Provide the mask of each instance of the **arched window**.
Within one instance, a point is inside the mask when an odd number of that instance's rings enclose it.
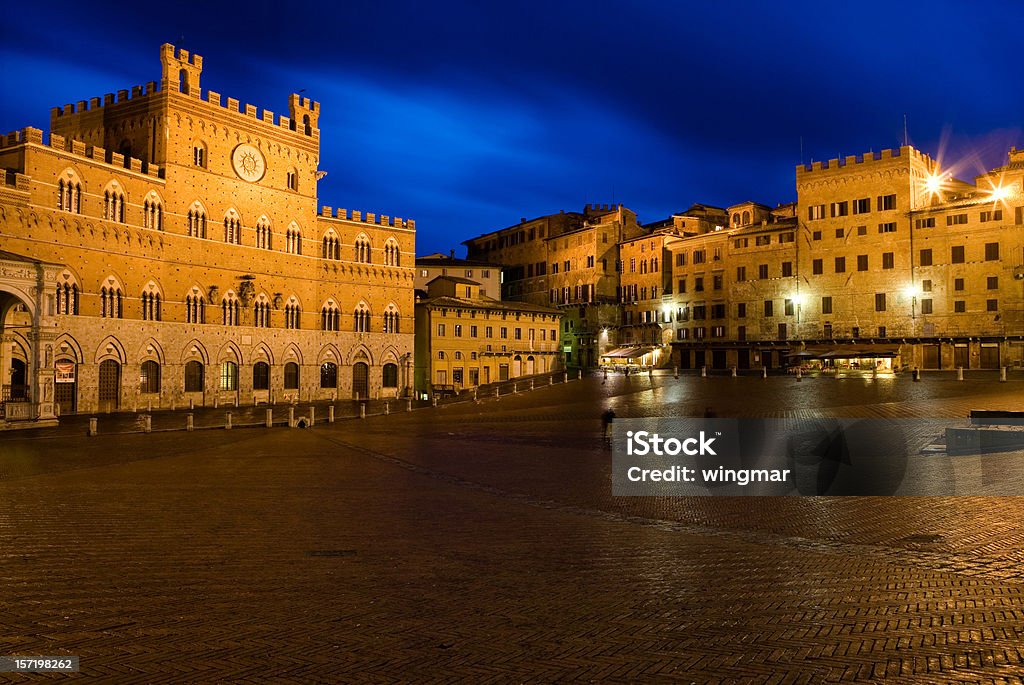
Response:
[[[104,193],[104,207],[103,218],[107,220],[121,223],[125,223],[125,196],[116,182],[113,182]]]
[[[187,218],[188,220],[188,235],[194,237],[203,238],[207,238],[206,219],[206,212],[198,202],[194,202],[188,212]]]
[[[161,302],[161,297],[154,283],[150,283],[141,295],[142,311],[142,316],[143,320],[158,321],[162,321]]]
[[[271,305],[266,295],[261,294],[254,304],[253,326],[258,327],[270,328],[271,324]]]
[[[293,362],[286,362],[284,369],[284,390],[297,390],[299,386],[299,367],[297,363]]]
[[[322,330],[329,331],[340,331],[340,310],[332,300],[326,303],[322,309]]]
[[[392,266],[400,266],[400,250],[397,242],[392,238],[387,241],[384,248],[385,258],[385,265]]]
[[[272,234],[269,220],[266,216],[262,216],[257,222],[256,227],[256,247],[264,249],[272,249]]]
[[[186,322],[196,324],[205,323],[205,300],[198,288],[194,288],[185,298],[186,308]]]
[[[354,246],[354,259],[356,262],[367,263],[371,263],[371,245],[368,238],[364,235],[360,235],[356,240]]]
[[[255,363],[253,367],[253,390],[269,390],[269,378],[270,368],[267,362],[260,361]]]
[[[286,171],[286,184],[288,189],[294,191],[298,191],[298,172],[293,168]]]
[[[292,223],[289,227],[286,233],[286,253],[302,255],[302,240],[301,231],[296,224]]]
[[[357,332],[370,332],[370,312],[368,307],[364,302],[360,302],[353,315],[354,319],[354,326],[353,330]]]
[[[79,289],[68,271],[63,274],[63,283],[59,282],[56,286],[56,302],[58,315],[75,315],[79,314]]]
[[[184,392],[202,392],[204,389],[204,367],[202,363],[198,361],[193,360],[185,363],[184,376]]]
[[[222,300],[222,324],[228,326],[236,326],[240,325],[240,305],[238,300],[234,293],[230,291]]]
[[[226,215],[224,221],[224,242],[234,244],[241,244],[241,235],[242,225],[239,215],[232,208]]]
[[[740,224],[740,214],[738,213],[734,213],[732,217],[732,222],[733,226],[739,226]]]
[[[179,73],[179,91],[183,94],[189,94],[189,79],[188,75],[187,70],[181,69]]]
[[[202,168],[206,168],[207,164],[207,150],[205,144],[197,141],[193,145],[193,165]]]
[[[160,393],[160,382],[161,370],[158,362],[151,360],[147,360],[141,364],[140,371],[140,393]]]
[[[327,259],[336,260],[340,260],[340,241],[336,233],[331,229],[324,237],[322,243],[322,258]]]
[[[653,273],[657,273],[659,269],[658,257],[653,257],[651,261],[651,272]]]
[[[742,215],[742,224],[747,226],[750,222],[750,215],[749,211],[744,211]]]
[[[220,389],[223,391],[234,391],[238,389],[238,365],[233,361],[225,361],[221,364],[220,383]]]
[[[398,388],[398,366],[393,363],[388,363],[383,366],[383,380],[382,385],[386,388]]]
[[[161,231],[163,227],[162,222],[163,217],[162,204],[157,196],[151,193],[144,202],[143,207],[144,212],[143,217],[143,227]]]
[[[326,362],[321,365],[320,374],[320,388],[330,389],[337,388],[338,384],[338,368],[336,364],[332,362]]]
[[[113,279],[108,279],[108,283],[101,287],[101,317],[108,318],[123,318],[123,304],[122,291],[119,285],[109,283]]]
[[[400,315],[396,307],[392,302],[388,307],[383,316],[383,332],[388,333],[400,333]]]
[[[64,211],[79,214],[81,213],[81,184],[75,176],[69,170],[68,175],[68,179],[61,178],[58,183],[58,209]]]
[[[303,122],[305,135],[311,135],[312,128],[310,118],[308,114],[303,116]]]
[[[300,318],[301,310],[297,302],[293,296],[285,307],[285,329],[300,329]]]

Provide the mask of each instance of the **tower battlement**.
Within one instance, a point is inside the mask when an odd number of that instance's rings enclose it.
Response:
[[[289,96],[289,116],[276,116],[273,111],[240,101],[230,97],[223,101],[220,93],[210,90],[203,91],[200,86],[203,57],[178,48],[168,43],[161,47],[161,78],[159,82],[152,81],[113,93],[51,108],[51,128],[59,127],[65,131],[83,125],[93,117],[102,117],[101,110],[108,107],[117,107],[162,93],[177,93],[220,108],[232,114],[238,114],[266,125],[318,139],[319,135],[318,121],[320,110],[320,103],[294,93]]]
[[[814,162],[810,164],[801,164],[796,166],[796,175],[798,180],[809,175],[834,174],[839,173],[849,167],[861,165],[869,165],[875,162],[890,162],[895,159],[904,159],[921,161],[930,166],[936,164],[930,156],[910,146],[905,146],[895,149],[884,149],[878,152],[868,152],[861,155],[850,155],[841,159],[837,158],[822,162]]]
[[[163,169],[156,164],[132,157],[127,157],[111,150],[53,133],[46,138],[42,130],[30,126],[0,136],[0,150],[27,143],[46,146],[66,154],[94,162],[98,162],[129,170],[155,178],[164,178]]]
[[[389,227],[404,228],[411,230],[415,230],[415,221],[411,219],[404,219],[400,217],[391,217],[358,210],[350,210],[342,208],[335,210],[330,206],[321,206],[320,217]]]

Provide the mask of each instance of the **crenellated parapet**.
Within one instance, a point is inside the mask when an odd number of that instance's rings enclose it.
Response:
[[[141,86],[135,86],[112,93],[51,108],[51,127],[74,125],[77,121],[69,122],[68,118],[79,117],[84,120],[100,117],[105,108],[122,106],[162,93],[172,93],[207,103],[231,115],[239,115],[268,126],[317,139],[319,135],[318,121],[320,109],[320,103],[294,93],[289,96],[289,116],[276,116],[273,111],[240,101],[234,98],[222,98],[221,94],[212,90],[202,91],[199,84],[202,67],[202,57],[166,43],[161,48],[162,77],[160,82],[151,81]]]
[[[852,167],[869,166],[876,162],[890,162],[897,159],[918,161],[930,166],[936,164],[930,156],[910,146],[904,146],[896,149],[884,149],[878,152],[869,152],[862,155],[851,155],[841,159],[837,158],[822,162],[814,162],[810,164],[801,164],[796,166],[796,174],[798,182],[802,179],[811,176],[832,175],[853,170]]]
[[[164,178],[164,170],[157,165],[137,158],[125,156],[99,146],[91,145],[53,133],[44,139],[44,132],[38,128],[27,127],[9,133],[0,137],[0,149],[26,144],[41,145],[77,157],[95,162],[103,163],[126,169],[155,178]]]
[[[404,219],[400,217],[394,217],[356,210],[351,210],[340,208],[335,210],[330,206],[322,206],[319,217],[360,223],[371,224],[380,226],[415,230],[415,221],[411,219]]]

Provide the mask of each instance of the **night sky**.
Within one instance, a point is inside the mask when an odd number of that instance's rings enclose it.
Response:
[[[321,102],[321,204],[417,219],[417,253],[445,251],[476,235],[561,209],[579,211],[585,203],[623,202],[647,223],[699,202],[723,206],[751,199],[771,205],[795,200],[794,165],[805,162],[899,146],[907,114],[910,143],[956,167],[966,181],[983,169],[1003,163],[1010,145],[1024,146],[1024,86],[1019,31],[1024,22],[1024,2],[896,2],[590,2],[466,3],[342,1],[314,10],[312,3],[237,1],[229,3],[23,3],[5,14],[0,44],[3,83],[0,129],[7,131],[29,125],[48,129],[49,108],[159,79],[158,45],[169,41],[205,57],[202,87],[287,115],[287,95],[298,90]]]

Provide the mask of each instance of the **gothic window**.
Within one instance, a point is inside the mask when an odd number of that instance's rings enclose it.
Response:
[[[196,324],[205,323],[205,303],[203,298],[196,288],[186,296],[186,322]]]
[[[298,175],[296,170],[291,169],[286,172],[286,184],[288,189],[294,191],[298,191]]]
[[[229,292],[222,300],[222,323],[226,326],[236,326],[240,325],[240,305],[238,300],[233,292]]]
[[[297,303],[290,303],[285,306],[285,328],[290,329],[296,329],[300,328],[300,309]]]
[[[187,216],[188,224],[188,235],[192,237],[207,238],[206,217],[205,211],[198,202],[193,204],[189,211]]]
[[[142,310],[142,316],[143,320],[158,321],[162,321],[161,302],[161,298],[159,293],[152,289],[149,289],[141,294]]]
[[[234,244],[241,244],[241,231],[242,227],[240,218],[234,210],[229,210],[224,220],[224,242]]]
[[[335,232],[331,229],[324,237],[322,243],[322,259],[340,260],[340,240]]]
[[[297,363],[293,362],[286,362],[284,369],[284,390],[294,390],[299,388],[299,367]]]
[[[254,304],[253,326],[268,328],[271,326],[271,306],[266,296],[261,294]]]
[[[75,179],[66,180],[62,178],[58,184],[58,209],[64,211],[79,214],[81,213],[81,184]]]
[[[336,364],[332,362],[326,362],[321,365],[320,384],[320,388],[328,389],[337,388],[338,382],[338,368]]]
[[[354,319],[354,331],[359,332],[370,332],[370,320],[371,318],[369,309],[365,302],[360,302],[353,315]]]
[[[162,204],[156,196],[151,194],[144,202],[143,207],[143,227],[161,231],[163,227],[162,223],[163,215]]]
[[[361,235],[356,240],[354,246],[354,259],[356,262],[367,263],[371,263],[371,248],[369,240],[365,235]]]
[[[400,315],[394,304],[392,302],[388,307],[383,316],[383,332],[388,333],[400,333]]]
[[[202,392],[204,389],[204,367],[201,362],[193,360],[186,363],[184,373],[184,392]]]
[[[116,185],[114,185],[104,192],[104,207],[103,218],[107,220],[121,223],[125,223],[125,196]]]
[[[225,361],[221,364],[220,387],[221,391],[234,391],[238,389],[238,366],[236,362],[232,361]]]
[[[302,241],[301,230],[293,222],[289,227],[286,233],[286,253],[302,255]]]
[[[269,220],[264,216],[257,221],[256,229],[256,247],[264,249],[272,249],[272,234]]]
[[[267,362],[260,361],[255,363],[253,367],[253,390],[269,390],[269,386],[270,368]]]
[[[122,291],[119,286],[111,285],[104,285],[101,289],[101,316],[105,318],[123,318],[123,302]]]
[[[77,283],[65,281],[64,283],[58,283],[56,287],[56,293],[57,315],[75,315],[79,314],[79,291]]]
[[[384,248],[385,256],[385,265],[392,266],[400,266],[400,250],[397,242],[393,239],[389,239]]]
[[[322,330],[329,331],[340,331],[340,311],[332,300],[325,304],[322,310]]]
[[[160,393],[160,382],[161,370],[158,362],[151,360],[147,360],[141,364],[140,371],[140,393]]]

